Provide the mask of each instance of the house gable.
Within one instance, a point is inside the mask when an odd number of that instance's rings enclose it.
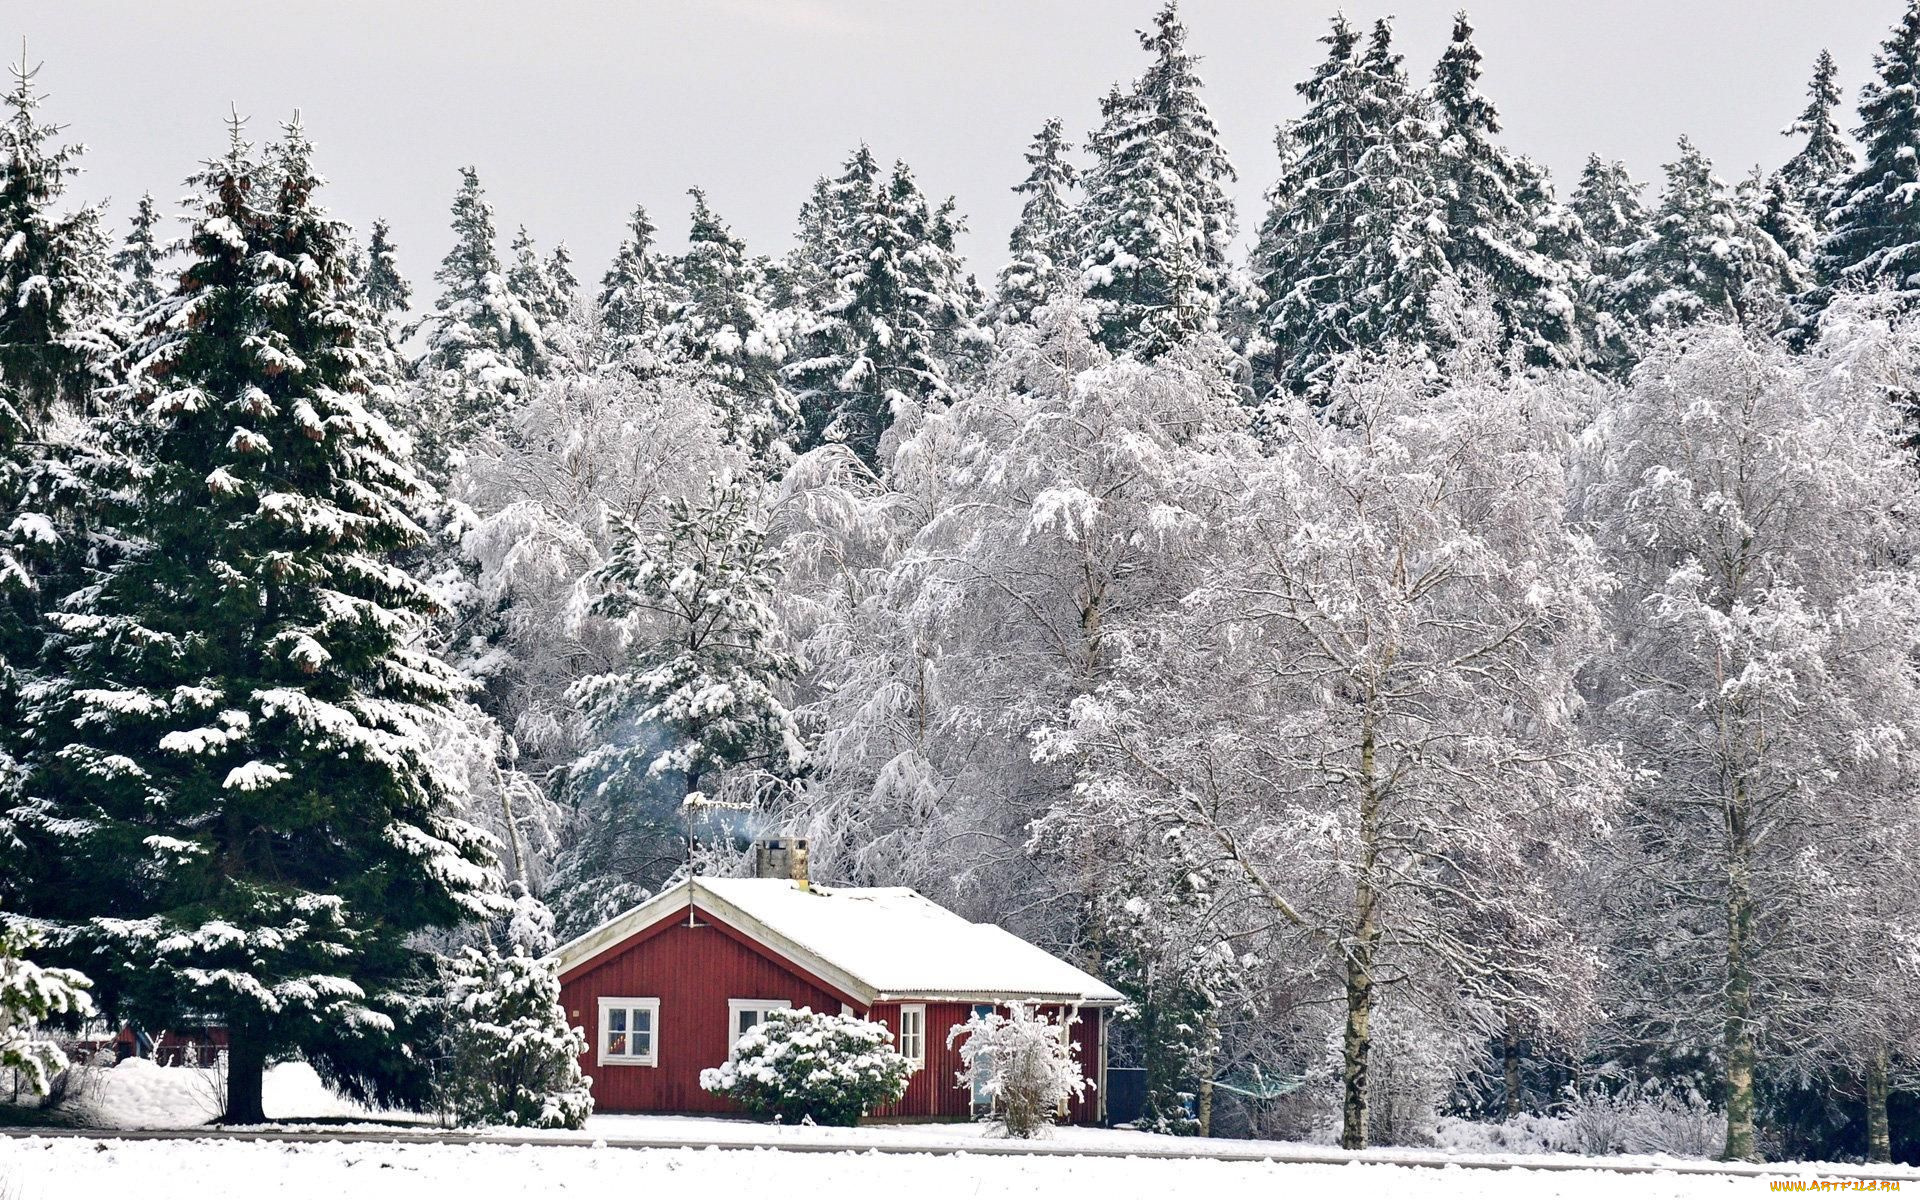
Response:
[[[832,1013],[853,1000],[848,994],[752,940],[702,908],[682,906],[563,971],[560,1000],[570,1023],[585,1029],[590,1047],[580,1060],[583,1072],[592,1077],[596,1106],[606,1112],[659,1111],[734,1112],[733,1104],[698,1087],[699,1071],[726,1061],[733,1038],[729,1023],[729,1001],[745,999],[772,1000]],[[655,1065],[601,1062],[600,1002],[611,997],[658,1000]]]

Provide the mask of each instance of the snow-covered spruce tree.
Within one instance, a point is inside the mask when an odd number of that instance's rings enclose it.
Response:
[[[92,981],[77,971],[39,966],[25,956],[35,945],[24,930],[0,923],[0,1076],[9,1076],[14,1081],[24,1081],[30,1093],[45,1095],[54,1076],[68,1065],[61,1049],[41,1034],[40,1026],[50,1018],[83,1019],[94,1011],[88,990]]]
[[[142,195],[130,220],[130,228],[120,248],[112,257],[111,264],[121,277],[126,307],[131,314],[140,314],[160,300],[169,290],[162,276],[169,249],[159,232],[164,219],[150,192]]]
[[[1833,190],[1853,172],[1856,157],[1832,117],[1842,98],[1836,82],[1837,67],[1830,53],[1823,49],[1817,58],[1808,88],[1809,104],[1799,117],[1782,132],[1786,137],[1803,139],[1798,151],[1776,172],[1786,191],[1805,212],[1815,229],[1823,234],[1828,231],[1828,212]]]
[[[103,255],[98,210],[86,207],[68,215],[56,211],[84,147],[53,145],[61,127],[41,122],[37,114],[42,98],[34,87],[39,68],[11,67],[15,83],[4,99],[6,113],[0,120],[0,350],[0,375],[24,421],[37,423],[58,404],[81,405],[92,388],[106,379],[105,360],[119,349],[102,335],[101,325],[114,307],[118,282]]]
[[[804,1009],[774,1011],[736,1040],[725,1063],[700,1071],[701,1088],[737,1101],[752,1115],[788,1123],[808,1122],[829,1126],[853,1126],[868,1112],[900,1101],[915,1067],[893,1046],[893,1033],[882,1024],[848,1015],[817,1014]]]
[[[511,885],[515,909],[505,922],[504,951],[490,938],[482,946],[467,946],[440,961],[440,983],[445,1011],[446,1078],[442,1100],[460,1123],[579,1129],[593,1110],[589,1079],[582,1076],[578,1060],[589,1048],[582,1030],[570,1025],[560,1001],[560,985],[554,967],[544,956],[553,948],[552,915],[518,883]]]
[[[474,167],[466,167],[451,212],[455,243],[434,275],[442,290],[425,322],[428,337],[420,371],[437,391],[434,435],[420,439],[426,464],[438,470],[459,447],[529,389],[531,378],[545,372],[547,351],[538,320],[526,297],[517,294],[498,260],[492,207],[486,202]]]
[[[1001,270],[988,320],[997,327],[1030,321],[1033,311],[1075,284],[1079,256],[1075,247],[1075,211],[1071,194],[1078,182],[1078,172],[1066,156],[1069,148],[1062,131],[1062,121],[1058,117],[1048,119],[1024,155],[1030,169],[1026,178],[1012,190],[1026,198],[1008,246],[1014,258]]]
[[[1340,16],[1324,38],[1328,58],[1297,90],[1308,102],[1307,112],[1287,128],[1292,178],[1274,192],[1282,202],[1268,213],[1258,242],[1266,257],[1253,267],[1269,303],[1260,330],[1273,349],[1273,384],[1295,392],[1324,391],[1345,356],[1399,340],[1426,354],[1437,340],[1429,308],[1434,289],[1453,276],[1446,258],[1442,204],[1431,183],[1431,129],[1391,47],[1391,25],[1379,21],[1363,51],[1359,32]]]
[[[1079,1044],[1070,1040],[1070,1024],[1040,1012],[1033,1003],[1013,1002],[1004,1016],[997,1012],[974,1013],[965,1024],[953,1027],[948,1039],[949,1046],[957,1044],[966,1071],[959,1076],[963,1083],[986,1076],[981,1089],[992,1101],[988,1120],[1008,1137],[1035,1138],[1050,1129],[1058,1111],[1071,1099],[1079,1099],[1091,1084],[1083,1077],[1076,1055]]]
[[[90,392],[108,377],[107,362],[118,346],[113,328],[118,285],[106,257],[96,209],[63,215],[58,209],[83,148],[52,144],[60,128],[39,121],[34,69],[15,67],[15,87],[5,96],[6,114],[0,121],[0,867],[0,910],[31,884],[25,865],[15,854],[6,830],[26,760],[35,748],[19,701],[38,671],[49,591],[66,585],[80,568],[89,547],[75,536],[72,520],[86,482],[74,465],[92,453],[59,430],[64,418],[85,410]]]
[[[778,461],[785,453],[780,447],[790,438],[794,406],[779,377],[783,349],[766,310],[762,280],[744,245],[708,206],[704,192],[696,188],[689,191],[694,200],[687,252],[675,261],[676,297],[669,305],[660,338],[669,361],[682,365],[696,382],[710,386],[725,416],[726,436],[760,457]]]
[[[1623,1033],[1715,1064],[1727,1115],[1726,1158],[1757,1157],[1756,1094],[1768,1082],[1796,1076],[1795,1055],[1837,1059],[1836,1036],[1854,1042],[1847,1059],[1871,1061],[1896,1007],[1914,1002],[1899,973],[1880,974],[1888,941],[1913,928],[1912,898],[1912,754],[1920,679],[1912,649],[1920,604],[1910,512],[1920,500],[1887,386],[1912,351],[1873,360],[1827,344],[1799,358],[1755,332],[1711,328],[1663,339],[1583,440],[1578,517],[1594,531],[1620,584],[1613,649],[1596,674],[1605,735],[1623,744],[1631,771],[1619,866],[1603,899],[1614,928],[1611,1010]]]
[[[1417,359],[1342,373],[1324,418],[1292,396],[1271,456],[1239,465],[1217,483],[1232,504],[1220,517],[1198,589],[1133,641],[1151,647],[1073,705],[1067,721],[1040,740],[1036,753],[1081,764],[1071,812],[1062,815],[1121,842],[1184,830],[1258,906],[1277,941],[1269,956],[1295,973],[1278,986],[1344,999],[1338,1027],[1324,1025],[1320,1052],[1336,1056],[1342,1145],[1357,1149],[1372,1140],[1376,1030],[1416,1028],[1437,1048],[1485,1045],[1515,1009],[1552,1021],[1579,1007],[1588,967],[1558,904],[1552,865],[1579,859],[1606,809],[1609,773],[1578,736],[1576,678],[1597,638],[1603,577],[1596,555],[1567,528],[1561,454],[1571,416],[1533,382],[1505,378],[1488,352],[1477,363],[1448,363],[1449,386],[1433,389]],[[1542,934],[1521,942],[1505,934],[1514,927]]]
[[[1637,358],[1638,322],[1627,320],[1615,308],[1624,281],[1634,268],[1630,259],[1631,249],[1651,236],[1651,218],[1641,198],[1644,185],[1632,179],[1625,162],[1604,160],[1596,154],[1590,155],[1567,205],[1591,243],[1582,307],[1591,313],[1593,324],[1586,346],[1586,365],[1611,375],[1624,376]]]
[[[365,251],[365,264],[358,281],[359,298],[377,319],[386,322],[396,321],[409,310],[412,300],[412,287],[399,269],[397,249],[393,241],[389,223],[384,218],[376,218],[372,223]]]
[[[1796,295],[1811,286],[1823,236],[1813,218],[1787,179],[1779,171],[1764,177],[1756,166],[1753,175],[1741,185],[1740,198],[1749,211],[1749,219],[1778,245],[1787,260],[1786,281],[1791,292]]]
[[[1126,90],[1116,88],[1102,104],[1102,125],[1089,142],[1096,163],[1087,172],[1077,235],[1087,296],[1098,306],[1102,342],[1112,350],[1152,359],[1193,334],[1213,329],[1229,272],[1227,257],[1234,233],[1233,209],[1224,187],[1237,178],[1200,93],[1199,59],[1186,48],[1188,32],[1171,0],[1138,37],[1154,61]]]
[[[601,281],[596,303],[602,344],[597,357],[605,367],[644,376],[659,368],[658,337],[672,293],[668,274],[654,249],[656,229],[643,206],[637,204],[628,224],[629,230]]]
[[[662,843],[675,844],[674,831],[707,803],[745,804],[804,769],[808,755],[784,694],[799,670],[771,604],[779,580],[779,555],[768,545],[760,499],[746,483],[724,475],[710,479],[705,496],[667,498],[663,528],[650,534],[630,524],[592,580],[594,613],[616,622],[626,643],[625,662],[574,683],[569,693],[590,721],[594,740],[569,771],[588,833],[563,862],[555,902],[568,929],[576,912],[625,907],[661,878]]]
[[[856,236],[861,218],[885,183],[880,166],[864,142],[849,155],[838,176],[819,178],[800,211],[794,246],[786,258],[785,273],[788,294],[783,302],[805,313],[819,313],[836,300],[839,284],[839,270],[844,256]]]
[[[1667,183],[1647,236],[1626,251],[1627,274],[1619,280],[1609,308],[1642,331],[1679,327],[1705,320],[1736,321],[1770,329],[1779,322],[1792,288],[1792,265],[1780,247],[1757,223],[1757,214],[1738,204],[1703,153],[1684,135],[1679,141],[1677,158],[1665,165]]]
[[[542,325],[563,315],[567,307],[549,270],[549,262],[541,257],[537,245],[525,225],[519,225],[511,244],[512,262],[507,269],[508,288],[526,307],[535,320]]]
[[[1920,157],[1915,148],[1920,145],[1920,0],[1910,0],[1905,14],[1875,56],[1875,77],[1863,87],[1858,108],[1860,123],[1853,133],[1862,146],[1859,166],[1834,185],[1828,196],[1827,237],[1817,264],[1820,286],[1800,302],[1803,330],[1809,330],[1838,292],[1879,287],[1893,289],[1907,304],[1914,301],[1914,278],[1920,271]]]
[[[48,958],[88,971],[108,1012],[158,1028],[195,1016],[231,1030],[226,1120],[258,1123],[266,1061],[296,1050],[399,1072],[395,990],[423,967],[411,935],[496,912],[491,850],[427,762],[423,725],[460,687],[444,664],[414,648],[432,606],[427,591],[390,561],[420,536],[406,509],[421,485],[393,453],[394,435],[364,407],[363,316],[351,294],[346,230],[319,207],[308,142],[295,123],[260,166],[235,121],[229,150],[194,178],[200,202],[178,291],[147,323],[112,436],[135,460],[111,515],[124,555],[54,615],[66,671],[32,716],[37,730],[62,732],[59,748],[42,759],[23,828],[50,873],[32,893],[48,928]]]
[[[882,439],[897,419],[914,419],[930,404],[951,396],[954,358],[981,334],[974,322],[974,295],[952,244],[957,230],[948,206],[931,210],[906,163],[897,163],[885,185],[869,193],[835,265],[831,296],[803,331],[796,359],[784,369],[796,392],[806,445],[836,442],[847,445],[871,467],[883,459]]]
[[[1437,139],[1431,163],[1446,225],[1446,259],[1464,287],[1484,295],[1501,320],[1505,336],[1532,365],[1564,366],[1581,360],[1580,332],[1568,266],[1542,253],[1536,226],[1554,206],[1539,167],[1510,152],[1495,139],[1501,128],[1496,107],[1479,89],[1481,57],[1465,12],[1456,15],[1450,42],[1436,67],[1428,96]]]

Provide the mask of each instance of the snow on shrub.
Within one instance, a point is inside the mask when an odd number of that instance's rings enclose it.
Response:
[[[442,980],[446,998],[449,1071],[444,1098],[455,1119],[464,1124],[501,1124],[526,1127],[579,1129],[592,1111],[590,1080],[581,1075],[578,1060],[588,1047],[581,1029],[569,1026],[559,1001],[560,983],[551,966],[517,946],[504,955],[490,945],[483,949],[468,947],[443,961]]]
[[[809,1120],[820,1125],[853,1126],[864,1113],[899,1101],[904,1094],[914,1065],[894,1048],[891,1032],[882,1024],[849,1016],[821,1014],[805,1009],[773,1011],[739,1037],[726,1064],[701,1071],[701,1088],[733,1099],[754,1116],[786,1122]]]
[[[0,1070],[24,1082],[33,1093],[46,1094],[52,1077],[67,1066],[62,1050],[40,1035],[39,1023],[54,1015],[86,1016],[94,1010],[88,991],[91,981],[80,973],[66,969],[41,967],[25,957],[33,940],[22,931],[0,926]]]
[[[995,1012],[975,1012],[965,1024],[954,1027],[949,1037],[949,1045],[962,1038],[959,1051],[967,1070],[958,1077],[963,1085],[985,1074],[982,1090],[992,1101],[987,1119],[1009,1136],[1029,1138],[1048,1130],[1066,1100],[1081,1097],[1091,1084],[1083,1076],[1076,1056],[1079,1044],[1068,1039],[1069,1024],[1042,1014],[1031,1004],[1013,1003],[1005,1016]]]

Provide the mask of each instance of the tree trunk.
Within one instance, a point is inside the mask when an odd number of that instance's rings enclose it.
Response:
[[[1887,1051],[1883,1047],[1876,1050],[1869,1061],[1865,1081],[1867,1112],[1867,1161],[1871,1163],[1891,1163],[1888,1111],[1889,1084]]]
[[[1521,1112],[1519,1035],[1516,1016],[1510,1011],[1507,1015],[1503,1037],[1504,1099],[1504,1116],[1510,1120]]]
[[[1360,868],[1356,884],[1354,929],[1346,949],[1346,1023],[1343,1042],[1343,1100],[1341,1147],[1351,1150],[1365,1149],[1369,1142],[1369,1118],[1368,1095],[1370,1048],[1370,1026],[1373,1003],[1373,959],[1381,937],[1375,918],[1376,897],[1372,877],[1378,841],[1379,794],[1374,781],[1374,740],[1370,720],[1363,727],[1361,758]]]
[[[1198,1137],[1211,1137],[1214,1096],[1214,1084],[1212,1078],[1217,1066],[1218,1022],[1218,1010],[1210,1004],[1202,1035],[1204,1040],[1200,1066],[1200,1076],[1197,1107]]]
[[[264,1044],[253,1033],[238,1026],[230,1028],[231,1039],[228,1051],[226,1111],[221,1120],[224,1125],[257,1125],[266,1123],[263,1106],[263,1083],[265,1064]]]
[[[1752,981],[1749,957],[1752,919],[1748,838],[1744,787],[1736,782],[1728,809],[1727,950],[1724,1013],[1724,1049],[1727,1078],[1727,1133],[1723,1159],[1730,1161],[1759,1161],[1755,1123],[1754,1073],[1756,1058],[1752,1018]]]

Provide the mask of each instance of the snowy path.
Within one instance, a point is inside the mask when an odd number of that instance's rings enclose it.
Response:
[[[1114,1130],[1066,1129],[1051,1140],[1024,1142],[982,1138],[979,1126],[881,1125],[850,1130],[771,1127],[754,1123],[693,1118],[602,1118],[582,1133],[507,1130],[451,1131],[438,1129],[305,1127],[260,1129],[0,1130],[7,1156],[40,1142],[94,1144],[102,1149],[124,1143],[190,1143],[207,1146],[280,1144],[295,1153],[313,1147],[485,1149],[505,1152],[550,1150],[777,1153],[933,1158],[1096,1159],[1162,1163],[1212,1162],[1281,1167],[1342,1168],[1376,1167],[1439,1172],[1516,1172],[1530,1177],[1545,1174],[1760,1179],[1894,1180],[1920,1185],[1920,1170],[1903,1166],[1875,1169],[1853,1164],[1812,1163],[1755,1165],[1653,1158],[1592,1159],[1568,1155],[1476,1156],[1390,1148],[1358,1153],[1294,1143],[1177,1139]]]
[[[237,1134],[197,1140],[179,1137],[14,1137],[0,1140],[0,1193],[21,1200],[100,1196],[135,1189],[143,1200],[203,1200],[210,1195],[417,1200],[422,1196],[457,1195],[463,1200],[524,1200],[529,1196],[618,1196],[683,1197],[832,1194],[837,1200],[1005,1197],[1009,1200],[1118,1200],[1194,1196],[1215,1200],[1270,1200],[1277,1195],[1353,1195],[1435,1200],[1592,1200],[1620,1193],[1619,1174],[1593,1168],[1542,1170],[1518,1163],[1496,1173],[1384,1163],[1323,1164],[1161,1159],[1074,1154],[1021,1155],[834,1152],[798,1155],[769,1149],[637,1150],[556,1145],[436,1144],[288,1140],[287,1134],[250,1140]],[[1755,1180],[1724,1173],[1682,1174],[1662,1171],[1641,1176],[1631,1185],[1637,1200],[1749,1197],[1757,1193]],[[1773,1177],[1805,1180],[1808,1175],[1783,1172]]]

